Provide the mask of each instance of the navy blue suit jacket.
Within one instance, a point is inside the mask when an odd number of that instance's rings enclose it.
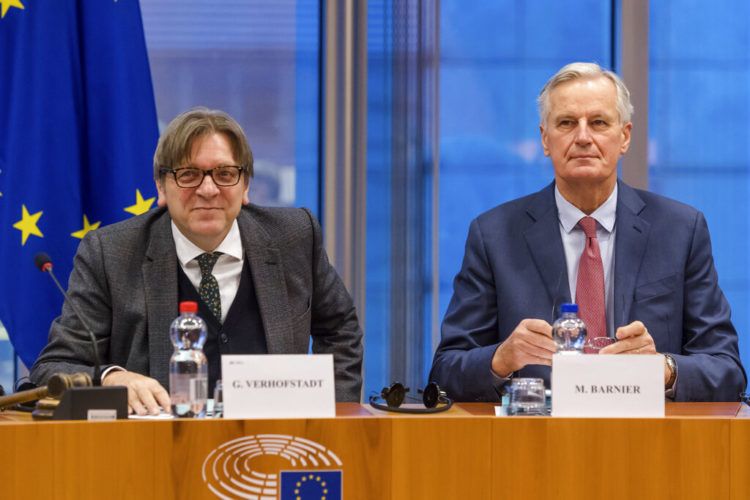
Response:
[[[614,328],[639,320],[645,324],[653,338],[658,352],[672,354],[679,369],[674,398],[678,401],[736,401],[746,385],[746,376],[739,359],[737,334],[730,318],[730,307],[719,286],[712,255],[709,231],[702,213],[684,204],[644,191],[634,189],[619,181],[617,202],[614,283]],[[431,376],[452,398],[462,401],[498,401],[497,378],[491,373],[491,360],[496,349],[524,318],[540,318],[552,323],[560,304],[570,301],[569,283],[554,194],[554,183],[539,192],[501,205],[479,216],[471,223],[462,267],[454,282],[454,292],[442,325],[442,340],[435,354]],[[549,388],[550,367],[530,364],[515,375],[525,377],[542,377]]]

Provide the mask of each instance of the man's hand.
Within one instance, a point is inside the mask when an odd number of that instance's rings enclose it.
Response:
[[[618,328],[616,335],[618,341],[600,350],[599,354],[657,354],[655,344],[645,325],[639,321],[634,321],[628,325]],[[665,367],[664,374],[665,386],[672,376],[672,370],[665,358]]]
[[[145,414],[158,415],[160,411],[159,405],[166,411],[170,411],[171,407],[170,399],[167,392],[156,380],[134,372],[120,370],[109,372],[102,382],[103,386],[126,386],[128,389],[128,399],[129,413],[135,413],[139,415],[147,415]]]
[[[639,321],[635,321],[627,325],[618,328],[615,335],[618,341],[610,345],[603,348],[598,352],[601,354],[657,354],[654,341],[644,324]]]
[[[500,345],[495,352],[492,361],[492,370],[501,377],[507,377],[513,372],[531,364],[551,366],[552,355],[557,351],[556,343],[552,340],[552,329],[550,324],[543,320],[537,319],[524,319],[518,325],[505,342]]]

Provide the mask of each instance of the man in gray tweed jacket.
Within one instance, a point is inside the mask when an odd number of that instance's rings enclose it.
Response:
[[[197,297],[210,330],[206,348],[212,385],[219,374],[218,360],[221,353],[307,353],[312,338],[312,352],[333,354],[337,401],[359,401],[361,388],[362,334],[351,298],[325,255],[319,224],[307,209],[263,208],[249,204],[248,191],[253,164],[251,149],[239,124],[223,112],[198,107],[175,118],[160,139],[153,161],[159,207],[145,214],[89,233],[79,246],[62,315],[53,322],[48,343],[32,369],[31,379],[41,385],[55,372],[93,371],[93,353],[88,337],[68,301],[74,301],[84,313],[96,336],[103,363],[103,385],[127,385],[130,410],[139,414],[159,412],[159,406],[169,409],[168,366],[173,349],[169,337],[169,326],[178,313],[178,301]],[[206,272],[205,258],[212,262]]]

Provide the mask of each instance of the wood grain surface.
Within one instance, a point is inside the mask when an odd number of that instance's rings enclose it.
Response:
[[[448,412],[427,416],[404,416],[382,412],[358,404],[338,404],[336,419],[123,421],[115,422],[31,422],[26,414],[0,413],[0,441],[5,452],[0,471],[0,498],[86,499],[91,498],[188,499],[215,498],[204,479],[204,466],[223,444],[256,436],[300,437],[318,444],[338,456],[342,465],[318,463],[314,470],[342,470],[344,498],[351,499],[491,499],[514,498],[574,499],[583,498],[634,499],[746,499],[750,468],[750,411],[737,403],[667,405],[667,419],[574,419],[539,417],[495,417],[492,404],[458,404]],[[299,468],[280,455],[266,454],[242,461],[246,469],[271,474]]]

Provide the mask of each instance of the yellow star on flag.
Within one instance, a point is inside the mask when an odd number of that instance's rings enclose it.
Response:
[[[90,224],[88,218],[84,213],[83,218],[83,228],[75,232],[71,233],[71,237],[72,236],[76,238],[81,239],[89,232],[98,229],[101,223],[100,221],[93,223],[95,224]]]
[[[25,245],[29,235],[34,235],[39,237],[43,237],[43,235],[37,226],[37,222],[44,212],[40,211],[30,215],[24,203],[22,206],[22,219],[12,226],[22,232],[22,246]]]
[[[140,215],[148,211],[151,207],[156,198],[154,197],[144,200],[139,190],[137,188],[136,193],[136,203],[123,209],[128,212],[134,215]]]
[[[0,13],[0,18],[4,18],[8,10],[12,7],[18,8],[24,10],[25,8],[20,0],[0,0],[0,4],[1,8]]]

